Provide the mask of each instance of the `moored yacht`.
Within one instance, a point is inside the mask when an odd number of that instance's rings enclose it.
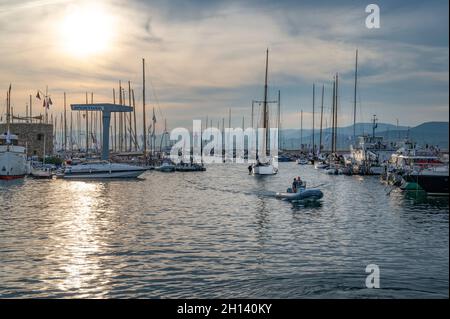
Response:
[[[26,148],[18,145],[18,137],[8,132],[0,135],[0,179],[7,180],[17,179],[22,178],[29,172],[29,166],[27,161]]]
[[[440,165],[438,166],[427,167],[422,169],[416,169],[409,173],[404,175],[403,178],[407,183],[415,183],[419,186],[416,188],[423,190],[431,195],[449,195],[449,167],[445,165]]]
[[[381,175],[384,171],[384,166],[391,157],[397,150],[394,146],[383,141],[383,137],[375,135],[375,131],[378,125],[376,116],[374,114],[372,128],[373,132],[371,136],[370,135],[360,136],[356,145],[350,147],[351,151],[350,157],[356,173],[364,175]]]
[[[7,93],[6,108],[6,117],[7,123],[6,128],[6,132],[0,136],[0,179],[7,180],[17,179],[22,178],[29,173],[30,168],[27,159],[26,147],[20,146],[19,147],[18,136],[10,133],[11,108],[10,104],[11,94],[11,84]]]
[[[145,172],[147,168],[126,164],[114,163],[106,161],[92,161],[86,162],[76,165],[72,166],[67,166],[64,170],[62,177],[65,179],[93,179],[116,178],[136,178]]]
[[[43,167],[38,168],[34,167],[32,167],[30,176],[36,179],[52,179],[53,177],[53,173],[51,169],[51,168],[43,166]]]
[[[430,194],[448,194],[448,184],[449,170],[448,163],[443,163],[440,159],[438,152],[434,149],[429,147],[423,148],[419,148],[413,143],[406,141],[403,146],[391,157],[387,179],[391,183],[399,186],[404,190],[423,190]]]
[[[355,147],[351,146],[351,159],[358,174],[379,175],[383,173],[384,169],[383,165],[386,164],[392,155],[396,150],[396,148],[383,142],[383,138],[374,136],[361,136],[359,139],[359,143]]]

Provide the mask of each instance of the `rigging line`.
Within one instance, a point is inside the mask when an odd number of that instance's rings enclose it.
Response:
[[[150,82],[151,92],[155,100],[157,108],[157,111],[161,117],[161,118],[165,118],[163,113],[161,109],[159,99],[156,93],[155,86],[154,86],[150,70],[150,61],[146,61],[146,72],[149,84]]]

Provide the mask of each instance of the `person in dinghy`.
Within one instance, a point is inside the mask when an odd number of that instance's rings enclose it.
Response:
[[[276,198],[288,200],[318,200],[322,198],[323,194],[321,190],[317,189],[306,189],[306,182],[301,180],[300,176],[299,176],[293,180],[292,187],[287,189],[287,191],[285,192],[276,193]]]

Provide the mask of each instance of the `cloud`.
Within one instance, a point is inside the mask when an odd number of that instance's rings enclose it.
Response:
[[[1,60],[0,89],[14,83],[14,103],[18,110],[24,109],[28,94],[47,85],[59,102],[65,90],[75,102],[82,102],[85,91],[94,91],[97,99],[112,100],[112,87],[117,87],[119,80],[125,81],[131,80],[135,87],[137,101],[141,101],[141,58],[145,57],[147,62],[148,104],[161,109],[160,116],[168,117],[169,126],[190,125],[192,118],[203,118],[208,114],[220,120],[232,108],[238,123],[243,115],[249,117],[251,100],[261,98],[263,91],[265,48],[270,48],[269,82],[271,98],[281,89],[284,126],[298,126],[298,112],[300,107],[310,113],[312,105],[311,87],[313,82],[326,85],[328,95],[331,78],[338,71],[341,76],[342,121],[350,121],[353,93],[354,54],[357,47],[360,53],[360,92],[362,119],[367,121],[373,111],[389,120],[401,115],[405,123],[415,124],[419,121],[441,119],[443,111],[442,106],[448,105],[448,3],[433,1],[427,3],[399,1],[380,1],[383,27],[379,30],[369,30],[364,27],[365,5],[354,1],[279,1],[202,1],[198,0],[152,1],[135,0],[131,1],[105,0],[101,2],[106,13],[115,19],[115,34],[106,53],[81,60],[68,54],[61,49],[64,40],[59,31],[60,24],[73,1],[56,1],[6,2],[0,6],[0,14],[4,17],[0,22],[0,52]],[[417,115],[424,106],[427,111],[421,116]],[[61,111],[61,104],[57,103],[54,111]],[[310,125],[310,119],[305,119],[305,126]],[[327,108],[331,98],[325,102]]]

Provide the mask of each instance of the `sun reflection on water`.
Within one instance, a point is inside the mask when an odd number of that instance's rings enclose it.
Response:
[[[104,190],[104,184],[80,182],[75,181],[59,185],[65,188],[67,208],[59,213],[59,219],[55,226],[55,230],[53,234],[56,244],[47,257],[51,262],[60,266],[58,276],[59,280],[52,280],[47,283],[59,290],[66,292],[72,292],[76,291],[77,295],[86,297],[95,292],[95,296],[99,297],[100,286],[102,295],[107,294],[108,279],[112,274],[112,270],[104,267],[101,259],[108,247],[101,230],[109,227],[110,220],[99,213],[99,209],[102,205],[103,200],[101,195]],[[54,277],[47,274],[46,278]]]

